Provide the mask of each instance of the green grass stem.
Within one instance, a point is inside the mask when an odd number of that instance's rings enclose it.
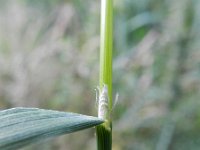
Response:
[[[105,93],[104,92],[103,98],[107,99],[106,104],[99,105],[99,107],[104,106],[102,107],[104,115],[105,114],[102,119],[104,119],[105,123],[101,125],[97,126],[96,130],[97,136],[97,144],[98,150],[111,150],[112,148],[112,122],[111,118],[112,102],[112,55],[113,35],[113,4],[112,0],[102,0],[101,3],[101,24],[100,53],[100,82],[99,80],[100,88],[100,99],[103,92],[104,90]],[[104,85],[105,86],[107,87],[107,91],[105,92],[104,89]],[[100,113],[102,113],[101,110],[98,115],[98,116],[102,116]]]

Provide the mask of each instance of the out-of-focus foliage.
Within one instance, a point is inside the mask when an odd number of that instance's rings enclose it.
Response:
[[[200,146],[200,108],[200,50],[200,0],[163,0],[114,0],[114,27],[114,63],[113,80],[114,96],[118,91],[119,99],[113,110],[113,139],[113,150],[183,150],[198,150]],[[92,115],[96,114],[94,90],[98,84],[99,48],[99,27],[100,1],[86,0],[45,0],[38,1],[29,0],[0,1],[0,104],[1,109],[17,106],[31,106],[83,113]],[[41,149],[46,150],[52,150],[56,149],[63,150],[67,149],[71,150],[76,149],[95,150],[95,138],[92,131],[84,131],[82,134],[78,133],[69,135],[56,139],[49,143],[41,143],[23,150]]]

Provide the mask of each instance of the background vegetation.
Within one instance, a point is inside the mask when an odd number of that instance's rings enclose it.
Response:
[[[200,100],[200,50],[200,0],[162,0],[114,0],[114,46],[113,97],[118,91],[120,99],[113,110],[113,150],[189,150],[187,149],[198,150],[200,146]],[[0,0],[0,109],[4,109],[19,106],[36,107],[70,111],[91,115],[97,115],[97,109],[95,105],[95,89],[98,84],[99,58],[99,41],[100,1],[87,0],[41,0]],[[42,143],[25,148],[22,150],[31,150],[35,149],[52,150],[56,149],[63,150],[94,150],[96,146],[94,134],[94,130],[87,130],[79,133],[63,136],[46,143]]]

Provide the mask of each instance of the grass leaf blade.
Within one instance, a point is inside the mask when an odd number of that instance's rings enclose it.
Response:
[[[0,112],[0,149],[7,150],[13,150],[41,140],[54,137],[65,134],[74,132],[95,126],[101,124],[103,121],[100,119],[95,117],[89,116],[73,113],[64,112],[49,110],[34,108],[13,108],[1,111]]]

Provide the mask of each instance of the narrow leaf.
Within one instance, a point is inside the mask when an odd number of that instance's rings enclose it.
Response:
[[[49,110],[40,109],[36,108],[13,108],[1,111],[0,112],[0,150],[14,150],[41,140],[77,131],[95,126],[104,122],[98,118],[79,114]]]

